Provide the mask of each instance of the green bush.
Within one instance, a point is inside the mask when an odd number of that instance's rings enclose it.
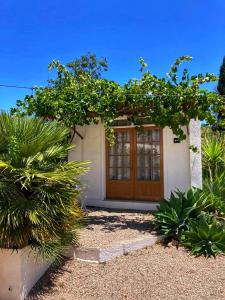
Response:
[[[184,246],[190,249],[191,253],[195,255],[215,256],[218,254],[225,254],[225,235],[224,226],[219,223],[214,217],[209,216],[207,215],[201,215],[198,220],[190,220],[188,228],[184,233],[182,238]]]
[[[225,166],[225,137],[223,133],[218,133],[214,132],[210,129],[205,129],[203,134],[202,143],[202,156],[203,170],[203,174],[204,178],[208,178],[212,181],[218,176],[222,173],[224,172]]]
[[[170,199],[163,199],[160,203],[160,205],[156,214],[154,223],[156,230],[160,233],[165,235],[169,239],[177,239],[179,240],[182,234],[187,228],[188,223],[191,218],[195,219],[200,214],[201,208],[200,199],[201,191],[198,189],[190,189],[186,194],[179,191],[174,194],[172,193]]]
[[[214,256],[220,253],[225,253],[225,235],[224,231],[225,215],[225,137],[223,133],[216,133],[210,129],[206,128],[203,130],[202,149],[203,173],[203,190],[191,189],[186,194],[179,192],[171,195],[170,200],[163,199],[158,209],[154,223],[157,231],[165,236],[164,241],[168,242],[172,239],[176,239],[179,243],[182,239],[182,244],[189,249],[193,254],[198,255]]]
[[[203,186],[202,197],[204,203],[202,203],[204,207],[204,210],[210,212],[214,213],[217,215],[225,215],[225,172],[217,176],[212,180],[209,178],[205,178],[203,182]]]
[[[219,214],[221,215],[224,208],[224,178],[221,174],[221,177],[217,178],[212,183],[210,180],[204,184],[204,191],[197,189],[190,189],[186,194],[179,192],[171,195],[170,199],[163,199],[156,214],[154,223],[157,231],[164,235],[164,241],[168,242],[173,239],[177,240],[180,244],[180,242],[195,255],[215,256],[218,254],[225,253],[225,232],[224,225],[221,224],[221,220],[216,218]]]
[[[45,122],[43,120],[25,117],[20,118],[1,113],[0,116],[0,248],[8,248],[19,249],[29,245],[46,258],[51,258],[58,257],[62,251],[72,244],[77,244],[76,228],[80,226],[82,215],[76,201],[78,194],[78,190],[74,187],[79,185],[79,176],[86,171],[86,163],[74,162],[67,162],[66,158],[71,147],[66,141],[69,133],[68,129],[56,122],[51,121]]]

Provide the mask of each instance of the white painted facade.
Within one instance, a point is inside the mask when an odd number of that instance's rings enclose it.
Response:
[[[90,167],[90,171],[81,179],[86,183],[87,187],[86,205],[111,208],[148,210],[155,209],[157,204],[151,201],[129,201],[107,200],[106,197],[106,168],[105,133],[104,126],[101,124],[76,128],[84,136],[83,140],[76,136],[74,140],[75,148],[70,154],[69,159],[72,160],[87,160],[91,162]],[[163,129],[163,166],[164,188],[164,197],[169,197],[172,191],[177,189],[185,191],[191,186],[200,187],[201,189],[202,181],[201,158],[201,137],[200,122],[194,120],[190,122],[188,135],[186,128],[187,139],[179,143],[174,143],[174,136],[172,132],[168,127]],[[191,145],[198,147],[198,153],[194,153],[189,147]]]

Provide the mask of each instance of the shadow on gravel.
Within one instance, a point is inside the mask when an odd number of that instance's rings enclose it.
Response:
[[[71,273],[66,267],[67,262],[71,260],[67,258],[65,258],[59,263],[54,263],[39,280],[36,284],[32,289],[26,299],[27,300],[44,300],[46,296],[47,295],[52,293],[52,289],[56,286],[54,282],[56,282],[56,279],[66,272]],[[59,285],[60,284],[56,285],[59,286]],[[63,286],[60,287],[63,288]]]
[[[144,217],[140,216],[140,211],[127,211],[128,215],[126,215],[124,209],[123,211],[115,210],[116,211],[108,210],[104,209],[105,211],[110,212],[110,215],[106,215],[104,214],[96,216],[88,216],[85,222],[88,230],[94,230],[92,226],[95,225],[100,225],[102,226],[101,230],[105,232],[114,232],[118,230],[132,229],[135,230],[147,232],[151,232],[153,229],[152,220],[145,217],[149,215],[146,213],[141,213]],[[113,215],[114,211],[116,213],[121,213],[121,215]],[[134,216],[130,217],[129,214],[132,215],[133,212]],[[96,209],[91,209],[92,213]],[[138,213],[136,217],[135,213]]]

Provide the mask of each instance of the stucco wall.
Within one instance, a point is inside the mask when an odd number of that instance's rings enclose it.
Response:
[[[105,199],[105,167],[105,137],[104,130],[102,125],[91,125],[84,128],[77,128],[84,138],[82,141],[77,135],[73,142],[75,145],[75,149],[71,152],[69,156],[69,160],[86,160],[90,161],[90,171],[81,179],[86,183],[88,187],[87,192],[87,199],[89,199],[97,201]]]
[[[201,149],[201,128],[200,123],[199,121],[191,120],[189,127],[190,134],[189,135],[189,143],[191,146],[195,146],[197,150],[197,152],[190,151],[190,174],[191,186],[201,188],[202,186],[202,170]]]
[[[163,143],[164,177],[164,196],[169,197],[172,191],[174,191],[177,189],[184,191],[190,186],[190,153],[189,148],[188,139],[184,140],[179,143],[174,143],[174,137],[173,132],[168,128],[163,129]]]
[[[101,124],[97,125],[84,126],[86,128],[77,128],[85,138],[82,140],[78,137],[74,138],[75,149],[70,153],[69,160],[91,160],[90,172],[82,178],[87,183],[87,196],[86,203],[89,205],[113,208],[153,209],[155,209],[156,205],[155,203],[149,202],[119,201],[105,200],[106,191],[105,188],[105,136],[104,128]],[[195,186],[201,186],[201,158],[200,153],[193,155],[189,148],[190,142],[195,145],[199,146],[200,134],[200,123],[195,121],[190,128],[188,138],[180,143],[174,143],[174,136],[171,130],[168,128],[163,129],[163,150],[164,172],[164,196],[168,198],[171,192],[177,189],[184,191],[194,183]]]
[[[17,251],[12,252],[12,250],[6,249],[0,249],[0,300],[23,300],[37,281],[45,272],[49,268],[49,263],[37,260],[36,256],[32,250],[28,247]]]

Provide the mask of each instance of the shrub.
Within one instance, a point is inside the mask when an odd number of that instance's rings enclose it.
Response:
[[[177,239],[179,240],[182,234],[187,228],[188,223],[191,218],[196,218],[200,214],[201,208],[200,201],[200,197],[201,191],[198,189],[190,189],[186,194],[179,191],[174,194],[172,193],[170,199],[163,199],[160,203],[160,205],[156,214],[156,218],[154,222],[156,230],[160,233],[165,235],[169,239]]]
[[[224,215],[225,213],[225,172],[220,175],[216,176],[213,181],[209,178],[205,178],[203,182],[203,186],[202,199],[204,199],[204,203],[202,203],[205,208],[205,210],[216,214],[217,215]]]
[[[214,132],[210,129],[205,128],[203,136],[202,150],[203,168],[204,181],[202,190],[196,189],[189,190],[186,194],[179,192],[171,195],[170,199],[165,199],[161,202],[154,222],[156,230],[165,236],[164,241],[168,242],[172,239],[176,239],[179,244],[182,239],[182,244],[189,249],[193,254],[198,255],[203,254],[207,256],[214,256],[220,253],[225,253],[225,230],[224,232],[225,214],[225,137],[223,133],[218,133]]]
[[[218,254],[225,254],[225,235],[224,226],[219,223],[214,217],[209,216],[207,215],[201,215],[198,220],[190,220],[188,228],[184,233],[182,238],[184,246],[191,250],[191,253],[195,255],[215,256]]]
[[[204,178],[208,178],[212,181],[219,175],[223,172],[224,172],[225,164],[225,139],[224,134],[215,133],[208,129],[206,129],[203,136],[202,143],[202,152],[203,172]]]
[[[78,190],[74,188],[80,184],[78,178],[82,174],[86,171],[86,163],[76,162],[67,162],[65,158],[72,146],[66,143],[69,132],[65,127],[56,122],[44,122],[43,120],[24,117],[20,118],[1,113],[0,116],[0,247],[18,249],[29,245],[46,258],[51,258],[58,257],[62,251],[72,244],[77,244],[76,228],[79,227],[82,217],[81,212],[76,202]]]

